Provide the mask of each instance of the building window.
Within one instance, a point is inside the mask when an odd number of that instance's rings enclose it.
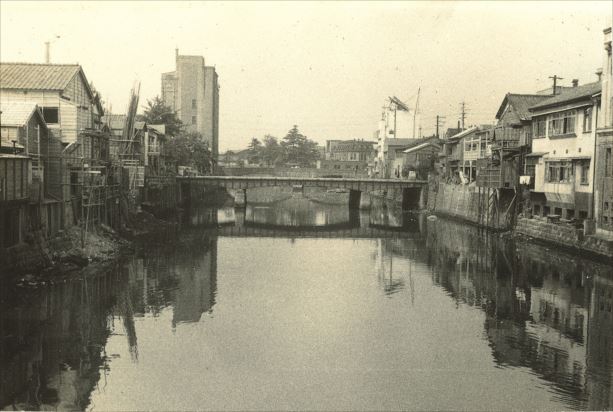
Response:
[[[197,103],[196,99],[192,99],[192,109],[197,109]]]
[[[43,118],[47,124],[55,124],[59,123],[59,109],[56,107],[42,107]]]
[[[572,164],[569,162],[546,162],[546,181],[549,183],[567,183],[571,181],[572,175]]]
[[[589,107],[584,109],[583,118],[583,133],[587,133],[592,131],[592,107]]]
[[[575,125],[576,111],[572,110],[553,114],[550,116],[549,123],[549,136],[559,136],[574,133],[575,131]]]
[[[195,125],[197,122],[197,118],[196,116],[192,116],[191,121],[192,125]]]
[[[611,177],[613,174],[613,169],[612,171],[613,166],[612,161],[612,148],[606,148],[605,155],[605,162],[604,166],[605,170],[605,177]]]
[[[546,135],[546,121],[544,117],[539,117],[534,120],[533,125],[533,137],[536,138],[544,138]]]
[[[581,165],[581,182],[579,182],[583,185],[588,185],[589,183],[589,175],[590,163],[588,162],[583,162]]]

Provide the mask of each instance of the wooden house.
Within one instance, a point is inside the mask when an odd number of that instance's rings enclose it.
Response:
[[[55,137],[59,138],[65,145],[75,142],[80,132],[86,129],[96,129],[100,128],[103,111],[99,97],[91,87],[80,65],[8,63],[0,63],[0,101],[5,107],[14,104],[36,104],[41,109],[45,122]]]

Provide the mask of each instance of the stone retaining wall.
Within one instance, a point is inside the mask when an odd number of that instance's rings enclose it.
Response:
[[[488,196],[487,192],[479,193],[478,188],[474,186],[467,186],[443,183],[430,184],[428,196],[428,209],[436,214],[461,219],[472,223],[479,224],[494,229],[508,229],[506,216],[504,211],[500,211],[498,214],[494,213],[494,204],[489,210],[490,219],[487,218],[488,209]],[[485,209],[481,211],[479,209],[480,204]]]
[[[529,218],[519,218],[515,230],[518,233],[549,242],[561,246],[582,251],[588,251],[600,255],[613,257],[613,241],[604,239],[593,235],[584,235],[583,229],[579,229],[569,224],[547,222],[539,219]]]

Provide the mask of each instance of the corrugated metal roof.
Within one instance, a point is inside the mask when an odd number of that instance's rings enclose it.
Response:
[[[11,102],[10,104],[4,103],[0,103],[0,125],[5,126],[9,126],[22,127],[28,122],[34,112],[39,109],[37,105],[33,103],[18,102]],[[46,127],[46,124],[43,119],[42,114],[39,110],[41,123]]]
[[[110,129],[123,129],[126,119],[126,115],[124,114],[112,114],[110,115],[104,115],[102,118],[102,122],[107,124],[108,125]]]
[[[565,89],[559,94],[551,97],[531,107],[529,111],[533,112],[545,108],[563,103],[569,102],[580,99],[589,97],[600,92],[602,83],[598,82],[591,83],[575,87]]]
[[[5,89],[51,90],[64,90],[70,81],[81,69],[79,65],[40,64],[24,63],[0,63],[0,88]]]

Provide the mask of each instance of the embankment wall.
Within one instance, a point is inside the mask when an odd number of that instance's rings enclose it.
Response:
[[[489,202],[489,197],[493,188],[488,194],[487,190],[482,189],[480,192],[478,187],[433,182],[429,185],[428,198],[428,209],[435,214],[459,219],[493,229],[500,230],[509,229],[507,214],[505,207],[505,202],[499,200],[498,205]]]
[[[564,247],[581,251],[587,251],[599,255],[613,257],[613,241],[591,235],[584,235],[584,230],[565,223],[554,223],[532,218],[526,218],[522,217],[518,219],[515,229],[517,233],[525,235]]]

